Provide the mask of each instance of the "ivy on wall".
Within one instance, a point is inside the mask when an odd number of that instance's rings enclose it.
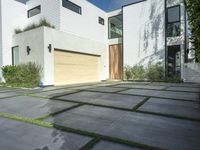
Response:
[[[192,33],[191,41],[192,41],[193,48],[195,51],[196,58],[197,62],[200,62],[200,0],[185,0],[186,4],[187,11],[189,19],[191,33]]]

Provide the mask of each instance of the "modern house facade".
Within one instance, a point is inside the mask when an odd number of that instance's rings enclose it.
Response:
[[[110,12],[105,12],[92,4],[86,0],[30,0],[25,4],[19,2],[15,0],[0,0],[0,5],[1,9],[0,16],[0,66],[13,65],[32,61],[37,63],[42,66],[43,70],[42,75],[42,81],[44,85],[59,85],[75,83],[92,82],[111,79],[112,80],[123,80],[123,67],[126,65],[142,65],[146,66],[151,63],[155,63],[160,62],[165,69],[167,75],[178,75],[182,76],[182,71],[184,67],[184,63],[188,61],[188,51],[189,47],[187,25],[187,20],[185,6],[183,0],[145,0],[133,3],[122,7],[121,9]],[[41,19],[45,19],[56,28],[42,27],[15,34],[15,29],[22,29],[32,23],[38,23]],[[11,11],[15,13],[7,13]]]

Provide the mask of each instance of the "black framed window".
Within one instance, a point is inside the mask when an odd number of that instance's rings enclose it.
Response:
[[[180,36],[181,31],[180,26],[181,25],[180,18],[180,5],[176,6],[175,6],[167,8],[167,37],[173,37]]]
[[[41,13],[41,6],[40,5],[38,6],[33,8],[29,10],[28,11],[28,18],[32,17]]]
[[[104,19],[100,17],[99,18],[99,24],[104,25],[105,23]]]
[[[122,37],[122,23],[123,25],[122,19],[122,15],[116,15],[118,16],[113,16],[108,18],[108,30],[109,34],[107,35],[109,35],[109,39],[119,38]]]
[[[73,3],[68,0],[62,0],[62,6],[70,10],[79,14],[82,14],[82,8],[76,4]]]

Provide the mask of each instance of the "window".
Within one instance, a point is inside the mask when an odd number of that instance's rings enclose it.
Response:
[[[12,50],[12,64],[14,65],[18,65],[19,63],[19,46],[15,46],[17,47],[13,47]]]
[[[175,7],[171,7],[167,9],[167,37],[171,37],[180,36],[180,31],[181,33],[180,26],[180,6],[173,6]]]
[[[108,20],[109,25],[108,26],[109,30],[108,28],[109,34],[109,39],[119,38],[122,37],[122,15],[118,15],[116,16],[110,17]]]
[[[99,24],[104,25],[104,23],[105,23],[103,18],[99,17]]]
[[[62,6],[66,8],[79,14],[83,13],[82,12],[81,7],[73,3],[68,0],[62,0]]]
[[[41,13],[41,6],[38,6],[29,10],[28,11],[28,18],[32,17]]]

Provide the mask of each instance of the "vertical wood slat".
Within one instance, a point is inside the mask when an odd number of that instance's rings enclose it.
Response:
[[[118,44],[114,45],[110,45],[109,48],[109,71],[110,79],[113,80],[121,80],[122,78],[122,69],[123,71],[122,64],[123,66],[122,59],[123,61],[122,56],[123,56],[122,53],[122,44]]]

